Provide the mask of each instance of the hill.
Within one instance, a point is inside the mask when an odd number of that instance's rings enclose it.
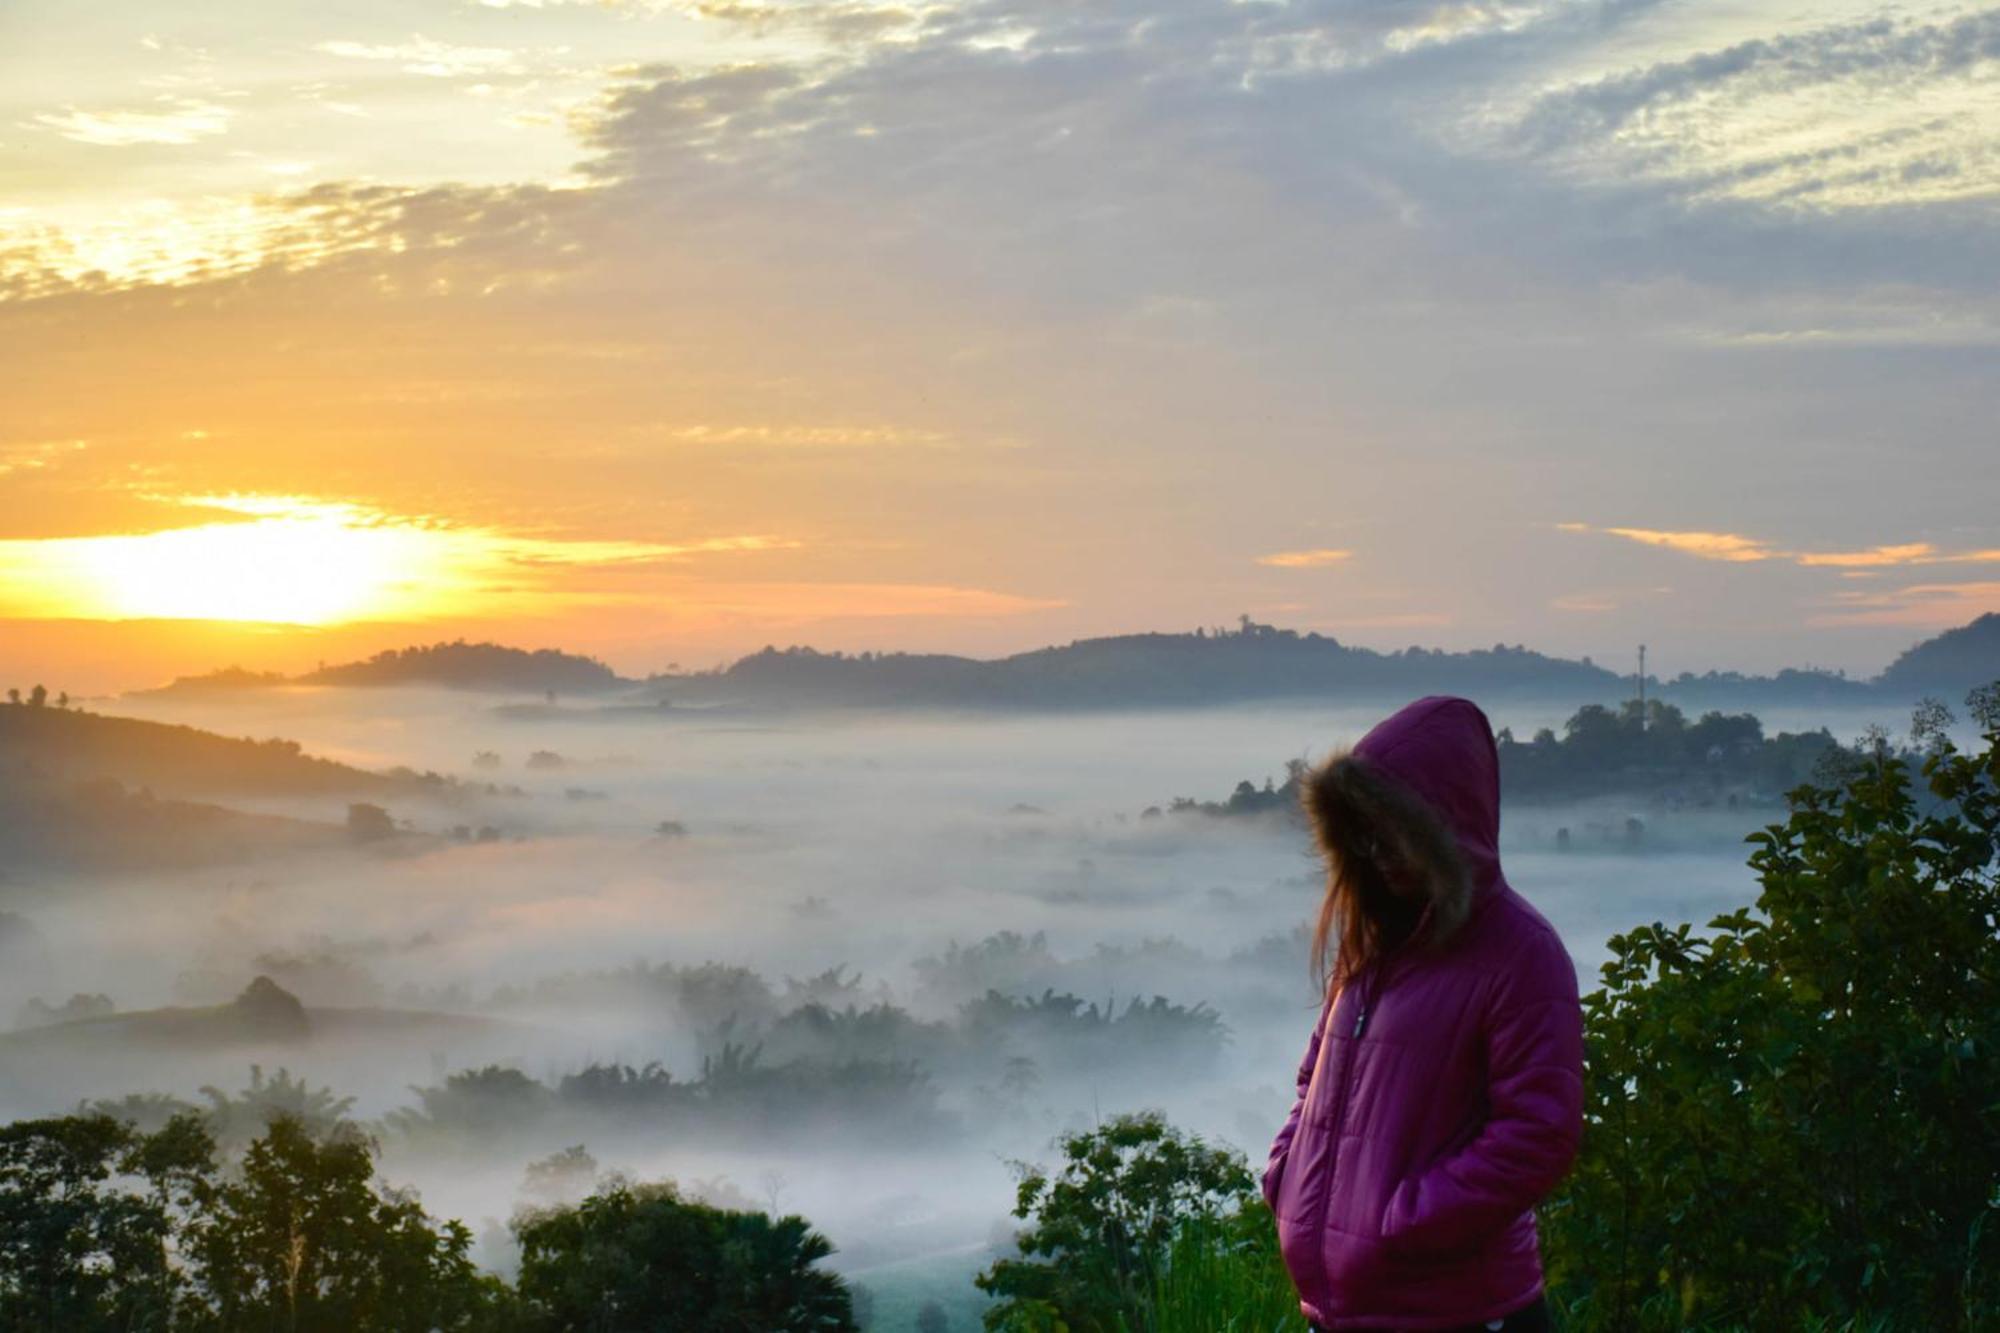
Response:
[[[1100,708],[1202,705],[1282,699],[1387,699],[1432,693],[1616,702],[1632,693],[1634,677],[1593,663],[1551,656],[1516,645],[1457,652],[1417,647],[1385,652],[1341,643],[1335,638],[1256,623],[1245,616],[1238,629],[1100,637],[985,660],[942,654],[824,652],[808,647],[766,648],[716,672],[655,676],[647,684],[663,703],[801,706],[929,706],[988,708]],[[2000,616],[1991,615],[1915,647],[1877,681],[1851,679],[1841,672],[1786,668],[1768,676],[1714,671],[1649,680],[1648,693],[1697,709],[1864,704],[1939,692],[1954,700],[1971,687],[2000,677]]]
[[[1434,692],[1606,702],[1624,699],[1633,686],[1631,674],[1512,645],[1457,652],[1419,647],[1382,651],[1349,645],[1329,636],[1259,624],[1244,616],[1238,628],[1093,637],[987,660],[948,654],[822,651],[808,646],[767,647],[715,671],[658,675],[645,682],[655,702],[704,705],[1019,708],[1099,708],[1189,706],[1282,699],[1387,698]],[[599,695],[633,685],[596,659],[560,651],[458,641],[397,649],[291,678],[233,668],[178,680],[165,689],[174,692],[246,690],[290,684],[350,687],[420,686],[516,693]],[[1786,668],[1768,676],[1720,670],[1649,681],[1649,692],[1692,708],[1863,704],[1889,696],[1900,702],[1930,692],[1953,698],[2000,675],[2000,616],[1989,615],[1912,648],[1876,681],[1849,679],[1844,673]]]
[[[452,642],[385,650],[364,660],[322,667],[296,676],[228,667],[200,675],[179,677],[166,686],[139,694],[212,694],[299,685],[362,688],[409,686],[512,693],[594,694],[614,690],[631,684],[596,659],[552,649],[526,650],[493,643]]]
[[[322,668],[295,678],[301,684],[358,687],[426,685],[469,690],[587,693],[609,691],[627,683],[601,661],[548,648],[530,651],[496,644],[456,642],[383,651],[364,661]]]
[[[0,787],[66,790],[80,783],[107,779],[167,795],[182,796],[236,792],[268,796],[309,796],[379,792],[407,783],[405,779],[369,772],[304,753],[292,740],[231,738],[185,726],[42,705],[0,704]]]
[[[2000,678],[2000,613],[1987,613],[1963,626],[1942,633],[1905,651],[1877,679],[1878,686],[1908,697],[1935,695],[1954,705],[1969,690]]]
[[[266,976],[258,976],[231,1002],[219,1005],[94,1014],[30,1026],[0,1036],[0,1066],[14,1066],[24,1062],[138,1054],[193,1053],[245,1049],[296,1050],[316,1043],[380,1041],[421,1047],[426,1043],[496,1036],[520,1030],[504,1020],[423,1010],[374,1007],[309,1007]]]
[[[340,825],[239,811],[212,804],[157,798],[147,790],[130,790],[109,778],[89,780],[64,789],[0,779],[0,861],[10,867],[88,873],[170,870],[229,863],[348,845],[353,837]]]
[[[1455,653],[1417,648],[1385,653],[1346,645],[1331,637],[1257,624],[1246,617],[1237,631],[1138,634],[1081,640],[992,660],[933,654],[821,652],[812,648],[763,649],[718,672],[653,678],[648,684],[672,702],[1052,708],[1178,706],[1290,698],[1386,695],[1445,691],[1615,697],[1622,688],[1620,676],[1593,664],[1550,657],[1518,646]]]

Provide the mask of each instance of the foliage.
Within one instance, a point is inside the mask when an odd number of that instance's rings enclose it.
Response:
[[[92,1115],[16,1122],[0,1130],[0,1327],[25,1330],[91,1330],[158,1325],[173,1305],[175,1284],[166,1260],[165,1241],[173,1222],[162,1199],[173,1201],[179,1170],[166,1150],[145,1151],[154,1142],[108,1116]],[[148,1166],[157,1172],[144,1190],[123,1190],[111,1181],[115,1175],[135,1174]],[[161,1132],[163,1145],[178,1144],[199,1130],[192,1120],[178,1120]],[[205,1154],[205,1145],[196,1137],[197,1156]]]
[[[214,1203],[192,1223],[183,1241],[197,1288],[213,1313],[213,1326],[307,1330],[369,1329],[397,1333],[489,1328],[491,1309],[502,1300],[496,1283],[479,1275],[469,1260],[470,1232],[456,1220],[435,1229],[414,1199],[373,1186],[373,1148],[350,1127],[317,1140],[296,1120],[280,1117],[247,1151],[240,1171],[216,1189]]]
[[[1274,1218],[1259,1198],[1231,1217],[1192,1220],[1178,1231],[1155,1281],[1152,1296],[1150,1333],[1303,1333],[1306,1326],[1293,1286],[1279,1253]]]
[[[507,1293],[497,1282],[476,1273],[467,1257],[471,1235],[457,1222],[436,1229],[413,1200],[374,1187],[372,1148],[349,1129],[317,1140],[297,1121],[280,1117],[250,1146],[238,1171],[225,1172],[217,1164],[214,1142],[198,1116],[181,1114],[150,1135],[105,1114],[16,1122],[0,1130],[0,1328],[87,1333],[138,1329],[203,1333],[282,1328],[294,1333],[435,1333],[506,1328]]]
[[[616,1186],[590,1197],[574,1208],[523,1214],[514,1225],[523,1252],[518,1287],[530,1328],[551,1333],[647,1333],[660,1328],[686,1333],[851,1333],[856,1328],[849,1294],[841,1278],[815,1267],[833,1248],[800,1217],[731,1211],[683,1200],[670,1186]]]
[[[344,1121],[317,1135],[296,1119],[279,1115],[235,1162],[221,1162],[201,1116],[185,1112],[150,1134],[104,1113],[17,1122],[0,1129],[0,1328],[39,1333],[426,1333],[634,1333],[669,1328],[681,1333],[854,1333],[851,1298],[841,1279],[816,1267],[832,1247],[803,1220],[683,1200],[671,1187],[613,1183],[579,1203],[560,1207],[562,1196],[585,1193],[596,1163],[578,1146],[538,1164],[530,1179],[559,1204],[524,1213],[515,1222],[523,1253],[519,1293],[473,1267],[469,1229],[459,1222],[433,1223],[413,1197],[376,1182],[373,1144]]]
[[[349,804],[346,819],[346,827],[349,838],[357,842],[368,842],[379,841],[393,837],[397,831],[394,820],[386,809],[377,804],[362,802]]]
[[[1217,1012],[1205,1004],[1181,1006],[1156,995],[1146,1002],[1131,998],[1122,1011],[1109,999],[1103,1007],[1070,994],[1046,990],[1037,998],[1016,998],[992,991],[960,1008],[961,1025],[977,1051],[1001,1051],[1016,1043],[1026,1043],[1056,1068],[1111,1070],[1137,1052],[1194,1071],[1212,1065],[1220,1056],[1229,1031]]]
[[[268,1078],[260,1065],[252,1064],[249,1083],[239,1094],[231,1095],[209,1085],[199,1090],[209,1104],[205,1122],[224,1150],[239,1149],[266,1131],[270,1124],[281,1117],[295,1120],[314,1136],[328,1135],[347,1122],[355,1099],[350,1096],[339,1096],[326,1086],[316,1087],[282,1067]],[[132,1101],[130,1097],[122,1104],[99,1103],[100,1108],[111,1111]]]
[[[1627,1330],[1699,1326],[1796,1327],[1808,1317],[1940,1330],[1994,1327],[2000,1320],[2000,887],[2000,725],[1990,692],[1971,700],[1986,734],[1982,753],[1958,754],[1929,715],[1919,782],[1911,759],[1882,744],[1848,758],[1832,785],[1797,787],[1788,819],[1751,836],[1762,892],[1755,907],[1713,918],[1706,937],[1656,924],[1613,938],[1601,988],[1586,998],[1588,1065],[1585,1142],[1575,1171],[1543,1211],[1552,1282],[1574,1328]]]
[[[1116,1333],[1125,1328],[1154,1330],[1155,1287],[1178,1238],[1188,1226],[1214,1226],[1261,1206],[1250,1170],[1239,1153],[1210,1146],[1169,1126],[1157,1112],[1114,1117],[1092,1131],[1068,1135],[1061,1141],[1062,1165],[1052,1173],[1022,1163],[1014,1216],[1030,1223],[1015,1236],[1020,1257],[1001,1259],[974,1280],[981,1290],[1000,1298],[984,1317],[993,1333]]]
[[[1675,705],[1654,698],[1642,707],[1634,699],[1615,709],[1596,704],[1584,705],[1565,722],[1561,736],[1546,728],[1524,743],[1503,727],[1496,738],[1503,788],[1510,800],[1554,800],[1601,795],[1610,791],[1694,798],[1698,803],[1737,793],[1771,797],[1809,778],[1828,755],[1842,750],[1827,730],[1767,737],[1757,716],[1709,711],[1691,723]],[[1281,783],[1240,781],[1226,802],[1176,797],[1164,808],[1167,814],[1302,820],[1301,791],[1308,765],[1294,758]],[[1160,814],[1160,807],[1148,807],[1147,815]]]

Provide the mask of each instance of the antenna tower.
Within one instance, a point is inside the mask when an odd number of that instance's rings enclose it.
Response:
[[[1646,728],[1645,694],[1646,684],[1646,646],[1642,643],[1638,648],[1638,695],[1640,728],[1643,734]]]

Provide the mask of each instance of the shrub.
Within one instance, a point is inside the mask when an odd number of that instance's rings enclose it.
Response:
[[[1194,1226],[1219,1226],[1263,1205],[1242,1155],[1208,1145],[1169,1126],[1157,1112],[1115,1117],[1094,1130],[1065,1137],[1060,1144],[1064,1162],[1053,1174],[1023,1165],[1014,1215],[1031,1223],[1015,1237],[1022,1258],[1000,1260],[974,1280],[980,1289],[1001,1299],[984,1315],[987,1329],[1009,1333],[1117,1333],[1126,1329],[1152,1329],[1156,1287],[1177,1241]]]
[[[1601,988],[1587,997],[1587,1127],[1577,1167],[1543,1212],[1551,1285],[1573,1328],[1639,1330],[1736,1323],[1755,1328],[1798,1327],[1811,1318],[1940,1330],[1995,1327],[2000,1318],[2000,930],[1995,862],[2000,836],[2000,716],[1991,689],[1973,697],[1984,731],[1983,752],[1959,754],[1929,721],[1921,765],[1878,744],[1829,781],[1793,790],[1789,819],[1750,836],[1762,892],[1755,906],[1712,919],[1706,937],[1656,923],[1613,938]]]
[[[670,1185],[619,1186],[589,1197],[575,1207],[527,1213],[515,1223],[522,1251],[518,1290],[532,1327],[554,1333],[648,1333],[662,1328],[691,1333],[855,1333],[850,1293],[840,1278],[814,1266],[833,1251],[830,1244],[800,1217],[731,1211],[683,1200]]]

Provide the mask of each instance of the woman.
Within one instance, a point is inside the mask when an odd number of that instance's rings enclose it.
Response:
[[[1575,968],[1554,929],[1503,879],[1497,853],[1499,790],[1497,754],[1486,715],[1467,699],[1432,697],[1407,706],[1311,774],[1303,796],[1330,873],[1315,935],[1315,958],[1328,994],[1298,1073],[1296,1102],[1272,1149],[1262,1187],[1276,1214],[1281,1250],[1308,1319],[1321,1330],[1537,1330],[1549,1327],[1533,1208],[1569,1170],[1582,1132],[1582,1024]]]

